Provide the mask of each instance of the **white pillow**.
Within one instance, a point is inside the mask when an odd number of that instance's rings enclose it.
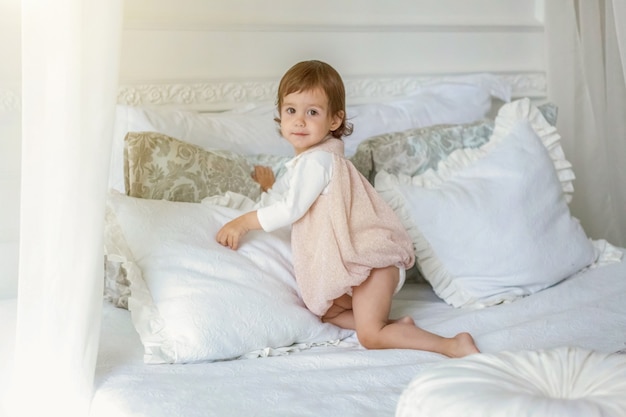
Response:
[[[529,105],[526,100],[505,104],[496,119],[494,133],[488,142],[480,148],[457,150],[439,164],[438,171],[431,170],[413,177],[391,175],[382,170],[375,178],[376,188],[399,215],[412,237],[420,270],[440,297],[455,307],[489,306],[530,294],[555,284],[594,262],[597,256],[595,249],[577,220],[571,216],[563,188],[555,169],[555,163],[528,119],[516,119],[520,108]]]
[[[485,74],[480,77],[461,79],[455,82],[439,83],[422,87],[406,97],[384,103],[367,104],[347,107],[348,119],[355,125],[353,134],[345,138],[345,154],[349,157],[355,154],[358,146],[361,142],[370,137],[385,133],[404,131],[409,129],[444,124],[463,124],[473,122],[485,118],[492,108],[492,96],[508,102],[510,98],[510,91],[503,85],[499,90],[492,86],[497,86],[499,82],[495,77]]]
[[[146,363],[180,363],[231,359],[262,349],[287,347],[296,343],[309,344],[330,342],[350,336],[353,332],[322,322],[305,307],[298,294],[292,267],[289,230],[268,233],[260,231],[250,232],[241,248],[235,252],[216,243],[215,236],[220,226],[242,212],[233,209],[200,203],[187,203],[133,198],[113,191],[108,198],[109,221],[117,222],[133,258],[126,262],[131,291],[128,303],[134,325],[144,345]],[[124,243],[111,243],[111,247],[125,248]]]
[[[546,350],[488,353],[473,355],[458,359],[440,362],[420,372],[403,392],[397,404],[395,417],[507,417],[514,416],[537,417],[576,417],[606,416],[616,417],[626,415],[626,356],[571,347],[561,347]]]
[[[293,156],[292,146],[280,136],[277,125],[273,120],[276,115],[275,104],[255,105],[250,103],[235,110],[221,113],[202,113],[165,108],[152,108],[117,105],[109,181],[109,186],[120,191],[124,191],[123,168],[123,140],[128,132],[156,132],[209,149],[230,150],[244,155],[265,154]],[[354,133],[345,139],[345,151],[347,158],[355,154],[358,144],[368,138],[379,134],[438,124],[450,124],[467,123],[484,118],[491,110],[493,96],[507,102],[510,98],[511,86],[492,74],[473,74],[465,76],[450,77],[442,81],[423,86],[401,98],[360,105],[348,105],[347,110],[348,119],[354,123]]]
[[[355,126],[352,134],[344,138],[346,156],[350,157],[355,154],[359,144],[370,137],[386,133],[403,131],[409,129],[442,124],[461,124],[473,122],[484,118],[489,115],[493,105],[492,98],[496,98],[506,102],[510,100],[511,86],[493,74],[482,73],[460,76],[453,76],[431,83],[427,83],[400,97],[363,104],[347,105],[347,118]],[[271,104],[263,105],[247,105],[235,110],[239,113],[274,117],[275,106]],[[346,83],[346,88],[349,89],[350,85]]]

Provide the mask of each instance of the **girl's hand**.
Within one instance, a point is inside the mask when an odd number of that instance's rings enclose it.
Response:
[[[218,232],[216,236],[217,243],[230,248],[237,251],[241,241],[247,232],[254,229],[260,229],[261,227],[255,210],[238,217],[224,225]]]
[[[261,188],[264,192],[268,191],[272,187],[275,182],[275,177],[273,171],[270,167],[264,166],[256,165],[252,174],[252,178],[258,183],[260,184]]]

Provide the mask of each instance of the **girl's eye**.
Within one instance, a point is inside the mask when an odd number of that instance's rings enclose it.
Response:
[[[290,107],[288,108],[286,108],[285,111],[287,114],[293,114],[295,113],[295,109],[294,109]]]
[[[313,109],[312,109],[310,110],[309,111],[309,115],[314,116],[318,114],[318,111]]]

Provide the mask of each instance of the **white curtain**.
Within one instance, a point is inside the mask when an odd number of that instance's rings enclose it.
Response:
[[[103,278],[103,222],[115,99],[117,84],[122,14],[122,0],[22,0],[22,159],[18,304],[14,374],[8,414],[16,416],[86,416],[90,404],[99,336]]]
[[[626,0],[546,0],[545,5],[549,99],[559,106],[558,128],[563,138],[563,145],[566,155],[573,165],[577,178],[574,184],[575,189],[572,210],[590,236],[597,239],[603,238],[616,245],[626,247]]]

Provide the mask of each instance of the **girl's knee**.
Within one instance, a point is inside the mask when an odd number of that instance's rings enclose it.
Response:
[[[356,328],[356,334],[360,344],[367,349],[378,349],[382,347],[381,338],[381,329],[369,327],[365,328]]]

